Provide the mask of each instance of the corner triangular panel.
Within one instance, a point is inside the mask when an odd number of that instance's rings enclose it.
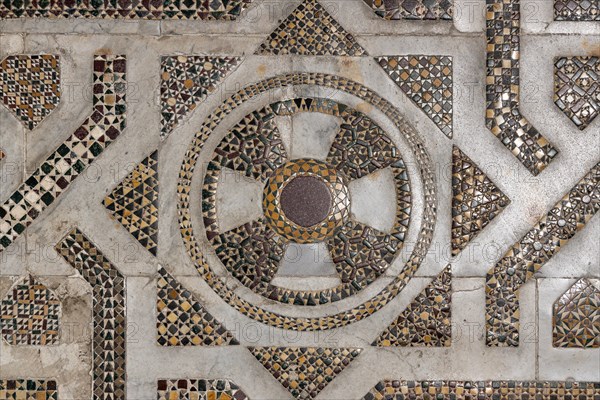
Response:
[[[219,57],[184,55],[164,56],[161,61],[161,80],[160,84],[161,106],[161,140],[165,139],[197,106],[203,100],[216,89],[219,84],[239,65],[242,59],[238,57]]]
[[[159,266],[158,272],[157,289],[157,340],[159,345],[164,346],[212,346],[235,345],[239,344],[232,334],[218,321],[195,299],[191,293],[183,287],[164,268]]]
[[[110,213],[111,217],[123,225],[131,235],[151,253],[156,256],[157,252],[158,230],[158,194],[159,190],[158,179],[158,152],[156,151],[145,159],[121,182],[117,185],[109,195],[105,197],[103,204]]]
[[[255,347],[249,349],[252,353],[275,378],[296,398],[302,400],[314,399],[319,393],[360,354],[361,349],[339,348],[291,348],[277,347],[261,348]]]
[[[453,194],[452,201],[452,256],[456,255],[507,206],[511,202],[508,198],[482,171],[475,163],[458,148],[454,145],[453,150],[452,183]]]
[[[407,56],[392,56],[376,57],[375,59],[389,76],[400,88],[438,127],[447,137],[452,138],[453,132],[453,73],[452,56],[439,56],[409,55]]]
[[[289,54],[306,55],[359,56],[367,55],[367,53],[356,41],[323,7],[317,0],[306,0],[290,14],[259,48],[256,53],[260,55],[285,55]]]
[[[553,310],[553,347],[578,348],[600,348],[600,291],[587,279],[584,278],[579,280],[572,286],[554,303]]]
[[[448,266],[424,289],[398,317],[376,340],[372,345],[383,347],[408,347],[413,346],[436,347],[447,347],[451,345],[451,267]]]

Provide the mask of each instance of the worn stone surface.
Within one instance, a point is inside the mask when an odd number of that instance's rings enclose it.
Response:
[[[22,379],[56,382],[59,399],[92,399],[94,361],[92,308],[96,291],[54,248],[76,227],[124,278],[126,314],[126,381],[117,398],[151,399],[210,390],[260,400],[285,399],[310,395],[311,391],[291,390],[281,382],[304,382],[295,372],[279,380],[248,349],[278,349],[329,349],[362,349],[339,373],[317,372],[318,399],[361,399],[383,380],[485,382],[600,381],[600,349],[553,346],[553,304],[582,277],[595,284],[600,278],[600,218],[586,207],[590,220],[535,273],[523,264],[524,282],[509,282],[518,289],[518,347],[495,347],[486,342],[486,275],[600,160],[600,118],[592,119],[583,131],[555,104],[555,65],[563,57],[599,57],[600,29],[595,21],[555,21],[556,1],[520,0],[520,112],[559,152],[536,177],[486,128],[486,0],[453,0],[452,19],[415,8],[416,20],[380,16],[384,2],[356,0],[318,1],[330,19],[320,32],[306,32],[299,44],[288,45],[289,33],[310,28],[319,12],[306,24],[296,21],[278,41],[269,37],[302,1],[248,1],[236,20],[70,18],[0,19],[0,59],[15,55],[53,54],[60,57],[60,102],[31,130],[6,107],[0,107],[0,200],[2,204],[93,114],[93,58],[100,54],[126,55],[126,127],[55,201],[32,218],[33,222],[0,252],[0,300],[20,280],[29,275],[55,293],[62,306],[58,343],[51,345],[13,345],[0,340],[0,381]],[[361,229],[314,243],[276,242],[256,233],[257,252],[231,252],[231,264],[223,263],[207,233],[214,230],[202,214],[204,176],[216,177],[214,224],[222,235],[263,218],[263,194],[266,178],[286,161],[304,158],[328,163],[347,180],[348,218],[353,227],[371,227],[366,237]],[[494,219],[469,237],[459,253],[452,254],[452,146],[459,148],[510,201]],[[444,333],[443,347],[379,347],[371,345],[421,293],[436,294],[426,288],[450,264],[452,273],[449,307],[450,338]],[[156,151],[158,191],[124,207],[122,215],[151,207],[153,219],[137,218],[134,226],[112,219],[103,201],[122,181],[143,190],[131,176]],[[162,267],[186,294],[162,293],[180,308],[181,319],[161,325],[183,330],[195,345],[161,346],[157,344],[157,285]],[[378,60],[403,58],[451,60],[451,83],[431,82],[426,67],[405,91],[394,82]],[[288,74],[308,84],[308,74],[332,75],[348,81],[325,79],[317,84],[277,86],[244,100],[239,92],[243,87]],[[194,139],[202,142],[189,187],[181,187],[182,167]],[[265,152],[264,142],[250,134],[240,148],[235,138],[222,145],[224,137],[237,137],[249,132],[277,132],[276,153]],[[212,323],[230,332],[218,347],[193,338],[213,338]],[[202,126],[229,98],[236,108],[222,115],[219,125]],[[198,76],[166,77],[166,59],[183,61],[176,68]],[[206,175],[217,148],[227,155],[229,164]],[[187,207],[196,245],[190,248],[182,212]],[[331,101],[296,105],[280,102],[293,99],[327,99]],[[428,82],[452,93],[425,90],[418,82]],[[422,261],[412,253],[425,235],[431,244],[421,244]],[[138,241],[140,231],[151,233],[152,241]],[[591,202],[598,187],[584,187]],[[205,264],[191,254],[198,249],[205,258]],[[421,326],[430,315],[418,315]],[[382,98],[369,97],[366,88]],[[258,271],[249,265],[268,266]]]

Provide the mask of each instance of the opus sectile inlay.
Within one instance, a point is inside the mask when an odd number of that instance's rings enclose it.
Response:
[[[288,54],[311,55],[360,56],[367,55],[366,51],[357,43],[353,36],[346,31],[326,10],[317,0],[304,0],[280,25],[259,48],[256,53],[262,55],[283,55]]]
[[[76,227],[64,237],[55,247],[57,253],[65,259],[91,285],[93,292],[93,308],[92,312],[93,328],[92,346],[93,368],[93,385],[92,390],[93,400],[124,400],[126,387],[126,333],[127,329],[126,314],[126,297],[125,278],[91,241],[80,231]]]
[[[453,129],[453,93],[452,70],[452,56],[411,56],[394,56],[376,57],[375,59],[391,78],[412,101],[423,110],[428,117],[435,123],[446,136],[452,139]]]
[[[209,379],[164,379],[158,381],[157,400],[249,400],[245,393],[235,384],[229,380],[219,379],[207,380]]]
[[[62,194],[70,185],[121,133],[125,127],[126,105],[125,99],[126,85],[126,56],[116,55],[95,55],[93,62],[93,110],[91,114],[75,132],[70,136],[50,155],[0,207],[0,253],[14,242],[36,218]]]
[[[431,242],[436,213],[436,192],[433,177],[431,161],[419,137],[392,104],[361,84],[343,77],[319,73],[293,73],[264,80],[243,88],[228,99],[207,118],[190,145],[180,171],[178,189],[178,204],[180,231],[189,254],[198,271],[215,291],[234,308],[249,317],[272,326],[288,329],[313,331],[341,327],[366,318],[387,304],[400,293],[418,268]],[[290,316],[274,312],[250,302],[227,286],[228,277],[216,275],[205,259],[203,253],[204,245],[196,239],[190,206],[192,201],[197,202],[198,193],[190,190],[197,161],[211,132],[234,110],[262,93],[297,85],[313,85],[351,94],[378,109],[397,127],[406,140],[419,168],[419,177],[423,186],[424,208],[416,240],[402,271],[377,294],[357,306],[322,317]],[[406,170],[397,149],[383,130],[364,114],[331,100],[314,98],[304,99],[300,98],[275,103],[249,114],[222,140],[209,163],[204,180],[203,198],[204,224],[208,241],[221,240],[231,248],[216,246],[215,251],[220,254],[229,274],[253,291],[263,290],[263,297],[298,306],[309,306],[339,300],[362,290],[384,271],[397,254],[410,220],[410,187]],[[396,182],[396,219],[391,233],[379,234],[374,230],[352,220],[343,226],[346,233],[333,236],[332,258],[338,261],[338,273],[344,281],[339,288],[317,292],[285,290],[276,286],[274,291],[264,291],[265,286],[258,277],[271,277],[282,252],[282,241],[266,233],[262,217],[243,228],[226,232],[230,239],[221,238],[214,208],[214,200],[219,177],[218,171],[223,167],[245,172],[247,176],[263,180],[287,159],[271,114],[286,116],[310,110],[348,120],[341,127],[327,160],[349,179],[356,179],[385,168],[390,168]],[[236,265],[236,259],[255,260],[268,264],[256,272],[256,261]],[[235,243],[248,243],[250,238],[258,244],[244,248]],[[245,250],[255,253],[246,256]]]
[[[261,364],[297,399],[306,400],[313,399],[351,363],[360,353],[362,349],[333,348],[280,348],[276,347],[264,348],[253,347],[249,349]]]
[[[103,204],[110,213],[111,218],[117,221],[141,244],[152,254],[156,257],[158,236],[158,195],[159,191],[158,174],[158,151],[154,151],[139,164],[104,199]]]
[[[515,381],[412,381],[389,380],[380,382],[368,393],[364,396],[362,400],[399,400],[403,399],[418,400],[450,400],[461,399],[494,400],[526,399],[545,400],[565,400],[569,399],[586,400],[597,400],[600,395],[600,383],[567,381],[563,382],[543,381],[537,382]]]
[[[508,198],[485,174],[473,161],[456,146],[454,145],[452,159],[452,226],[451,230],[452,240],[452,255],[457,256],[479,232],[483,230],[510,202]]]
[[[157,343],[162,346],[210,346],[233,345],[239,344],[232,334],[201,305],[190,292],[181,286],[163,267],[158,267],[157,292]]]
[[[554,347],[586,348],[600,348],[600,291],[592,282],[584,278],[579,280],[568,289],[553,305],[553,343]]]
[[[25,379],[0,379],[0,399],[5,400],[58,400],[58,395],[57,382],[53,380]]]
[[[0,3],[0,19],[5,19],[25,17],[72,18],[134,19],[163,19],[186,20],[235,20],[252,0],[177,0],[173,1],[165,0],[152,1],[142,0],[88,0],[84,1],[58,0],[49,2],[43,1],[31,1],[7,0]]]
[[[61,95],[60,68],[60,56],[48,54],[34,55],[21,54],[8,56],[0,62],[0,92],[3,104],[12,112],[26,128],[32,130],[48,116],[57,106],[60,101]]]
[[[600,2],[597,0],[554,0],[554,19],[558,21],[600,21]]]
[[[533,175],[538,175],[552,160],[559,153],[546,138],[542,136],[520,112],[520,27],[521,9],[520,0],[486,0],[487,7],[486,16],[487,55],[486,102],[486,125],[491,131]]]
[[[412,346],[447,347],[451,345],[451,282],[452,278],[451,267],[448,266],[418,295],[400,315],[376,340],[373,344],[374,346],[387,347],[391,346],[398,347]]]
[[[319,98],[298,98],[272,104],[248,115],[228,133],[217,147],[207,169],[203,190],[203,213],[207,236],[217,255],[231,274],[246,286],[266,298],[284,303],[312,306],[341,300],[362,290],[383,274],[395,258],[402,245],[410,217],[410,186],[405,168],[399,152],[385,132],[366,115],[338,102]],[[298,290],[286,290],[270,284],[289,243],[325,242],[342,283],[336,287],[320,291]],[[325,162],[312,159],[299,159],[288,161],[277,126],[273,122],[275,116],[288,116],[305,112],[316,112],[338,117],[341,121],[340,130],[333,142]],[[397,199],[397,215],[393,229],[386,234],[350,218],[348,182],[385,168],[390,168],[395,179]],[[216,215],[216,196],[222,167],[243,172],[249,177],[265,182],[263,200],[264,217],[226,232],[221,232]],[[326,191],[330,197],[320,210],[311,210],[311,217],[320,216],[308,225],[299,220],[294,221],[293,214],[303,214],[310,205],[294,201],[287,211],[286,191],[299,179],[312,178],[313,182],[303,181],[301,190]]]
[[[486,341],[489,346],[519,346],[519,308],[518,289],[524,284],[578,232],[584,228],[587,223],[600,209],[600,163],[598,163],[518,242],[514,244],[498,263],[488,271],[486,278]]]
[[[161,61],[161,139],[165,139],[180,123],[184,121],[193,110],[238,66],[242,59],[238,57],[219,57],[184,55],[164,56]]]
[[[583,57],[576,56],[572,57],[560,57],[555,60],[555,69],[554,102],[573,122],[580,130],[584,130],[597,116],[600,112],[600,57]]]
[[[61,307],[59,299],[50,289],[35,280],[31,275],[17,282],[0,302],[0,331],[4,340],[11,345],[53,345],[59,343],[59,329],[61,313]]]
[[[399,20],[403,19],[414,20],[452,20],[454,9],[453,0],[362,0],[372,7],[376,14],[381,17],[388,20]]]

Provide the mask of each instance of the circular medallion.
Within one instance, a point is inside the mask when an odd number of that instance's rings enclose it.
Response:
[[[357,82],[331,75],[304,73],[279,76],[245,88],[227,100],[206,120],[187,153],[178,184],[180,225],[183,239],[198,270],[211,287],[231,305],[249,317],[276,327],[300,330],[332,329],[360,320],[381,308],[397,295],[416,271],[430,243],[435,219],[435,191],[431,163],[417,134],[399,115],[394,106]],[[194,217],[190,207],[196,192],[191,191],[192,181],[204,171],[194,171],[197,160],[213,130],[240,105],[269,90],[294,85],[313,85],[345,92],[380,110],[396,127],[418,164],[413,173],[420,175],[420,192],[423,196],[421,218],[416,222],[415,245],[400,272],[390,281],[380,280],[399,254],[411,223],[411,186],[407,169],[398,149],[389,135],[367,115],[345,104],[324,98],[298,98],[271,103],[242,117],[216,145],[201,181],[201,218]],[[293,243],[324,243],[330,254],[341,283],[335,287],[322,290],[302,290],[279,287],[273,281],[288,246]],[[339,129],[328,153],[323,159],[291,159],[286,152],[276,121],[278,117],[288,117],[304,112],[328,114],[339,119]],[[233,170],[263,184],[263,216],[233,229],[221,229],[217,216],[217,192],[223,170]],[[395,191],[396,212],[391,229],[381,231],[355,219],[350,211],[349,183],[383,170],[389,171]],[[207,239],[224,268],[218,272],[209,265],[204,257],[205,248],[197,241],[194,227],[203,222]],[[380,282],[380,289],[359,305],[345,306],[346,302],[375,282]],[[343,301],[333,312],[324,316],[311,316],[311,306]],[[285,307],[304,308],[307,316],[283,315]],[[266,299],[259,303],[245,296],[238,284]],[[281,311],[268,310],[279,303]]]
[[[312,243],[322,241],[333,235],[337,229],[348,219],[350,201],[348,189],[343,175],[322,161],[311,159],[301,159],[291,161],[276,169],[268,180],[264,190],[263,201],[263,208],[268,226],[280,235],[289,240],[298,243]]]

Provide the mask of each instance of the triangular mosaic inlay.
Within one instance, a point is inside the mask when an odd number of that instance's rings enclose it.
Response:
[[[452,256],[456,255],[507,206],[511,202],[508,198],[483,172],[472,160],[458,148],[453,146],[452,183],[453,192],[452,203]]]
[[[165,139],[197,106],[203,100],[238,66],[242,59],[238,57],[218,57],[183,55],[162,57],[161,68],[161,139]]]
[[[452,139],[453,131],[453,75],[452,56],[424,56],[410,55],[408,56],[394,56],[376,57],[376,60],[388,75],[413,102],[422,109],[425,113],[439,128],[447,136]]]
[[[360,354],[361,349],[336,348],[285,348],[281,347],[259,348],[248,348],[252,353],[263,365],[295,398],[303,400],[313,399],[340,373]]]
[[[159,276],[157,282],[157,322],[158,344],[165,346],[210,346],[233,345],[239,344],[230,332],[219,322],[196,300],[191,293],[180,285],[162,266],[158,270]]]
[[[362,56],[368,54],[356,41],[325,9],[317,0],[305,0],[288,16],[260,47],[256,53],[262,55],[284,55],[288,54],[311,55],[356,56]]]
[[[553,343],[554,347],[588,348],[600,348],[600,291],[589,280],[584,278],[579,280],[572,286],[554,303],[553,310]]]
[[[104,205],[110,213],[111,217],[121,223],[134,238],[155,256],[157,251],[158,231],[158,152],[156,151],[145,159],[122,181],[113,190],[104,200]]]
[[[413,346],[446,347],[451,345],[451,267],[448,266],[422,291],[400,315],[378,338],[372,345],[384,347],[392,346],[399,347]]]

